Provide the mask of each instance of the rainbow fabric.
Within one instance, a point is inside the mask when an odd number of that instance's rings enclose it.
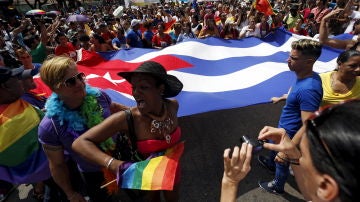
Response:
[[[32,107],[29,103],[21,99],[20,99],[8,105],[1,105],[0,108],[0,179],[14,183],[30,183],[39,181],[50,178],[50,173],[47,159],[38,141],[38,137],[37,132],[40,121],[41,112]]]
[[[131,165],[122,175],[119,182],[119,186],[122,188],[134,189],[147,190],[173,190],[173,188],[180,158],[182,155],[184,148],[184,142],[181,142],[176,145],[157,155],[153,158],[138,162]]]

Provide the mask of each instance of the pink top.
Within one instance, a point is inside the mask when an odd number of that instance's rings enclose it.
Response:
[[[166,143],[168,142],[164,139],[160,140],[154,139],[147,140],[137,141],[137,150],[142,154],[147,155],[156,152],[162,151],[170,147],[171,147],[180,141],[181,135],[181,128],[179,127],[177,127],[173,133],[169,135],[171,136],[170,143]]]

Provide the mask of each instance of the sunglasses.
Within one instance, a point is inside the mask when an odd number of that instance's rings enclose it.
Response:
[[[345,101],[338,103],[340,104],[330,105],[326,106],[320,110],[314,113],[313,117],[307,120],[307,125],[308,129],[312,132],[313,135],[320,144],[323,150],[327,155],[328,158],[333,166],[333,167],[340,176],[343,176],[342,172],[340,172],[340,170],[337,165],[340,165],[332,153],[326,142],[323,138],[323,135],[319,134],[318,127],[322,125],[340,105],[345,104],[343,103],[359,102],[360,100],[356,99],[352,99],[350,100]]]
[[[66,87],[70,88],[75,86],[77,82],[77,79],[81,81],[82,82],[84,82],[86,77],[86,75],[82,72],[81,72],[77,74],[72,77],[69,78],[65,80],[62,84]]]

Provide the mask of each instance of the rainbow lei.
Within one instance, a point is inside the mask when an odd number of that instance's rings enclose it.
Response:
[[[66,122],[70,128],[75,131],[78,132],[84,131],[86,128],[90,128],[102,122],[104,119],[102,115],[103,114],[103,110],[102,106],[98,102],[97,97],[101,96],[101,92],[96,88],[91,87],[87,85],[86,88],[86,95],[84,101],[79,110],[71,110],[64,106],[64,102],[60,100],[58,94],[54,93],[49,97],[45,105],[46,111],[46,116],[51,118],[56,117],[62,127]],[[106,151],[114,149],[115,144],[111,137],[106,140],[99,145]]]

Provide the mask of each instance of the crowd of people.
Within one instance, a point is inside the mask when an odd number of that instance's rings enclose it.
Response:
[[[0,197],[4,197],[14,184],[25,183],[35,183],[34,196],[43,201],[85,201],[84,195],[90,197],[90,201],[113,201],[119,199],[99,187],[106,181],[103,168],[118,176],[129,167],[131,161],[113,158],[106,150],[115,145],[115,136],[119,131],[135,137],[135,149],[141,160],[151,157],[152,153],[166,150],[180,141],[181,133],[177,120],[178,102],[173,98],[182,90],[182,84],[177,77],[168,75],[161,64],[149,61],[145,62],[132,72],[120,72],[119,76],[124,77],[131,85],[136,107],[129,107],[113,102],[105,92],[86,84],[85,75],[77,70],[77,50],[83,49],[96,52],[142,48],[162,49],[190,38],[216,37],[226,39],[241,39],[247,37],[263,38],[278,28],[286,28],[289,32],[309,37],[294,42],[287,62],[290,70],[295,73],[297,79],[284,98],[274,98],[275,102],[286,98],[286,103],[281,115],[278,128],[266,127],[259,133],[259,140],[270,140],[263,146],[273,151],[267,156],[258,156],[258,162],[276,174],[271,182],[259,181],[259,186],[270,193],[283,194],[290,164],[305,198],[311,200],[323,199],[328,201],[358,199],[359,176],[354,171],[359,167],[348,165],[354,155],[358,154],[359,142],[353,141],[354,154],[345,149],[337,151],[334,139],[328,139],[327,135],[333,135],[342,148],[349,144],[339,136],[353,140],[359,132],[358,128],[343,129],[343,117],[352,116],[356,122],[359,117],[353,112],[359,108],[358,101],[335,106],[331,113],[316,112],[322,106],[333,105],[345,100],[360,98],[360,57],[358,37],[360,31],[356,1],[330,1],[325,0],[287,1],[271,1],[274,13],[267,15],[256,10],[251,1],[191,2],[186,4],[173,2],[136,7],[123,8],[120,12],[114,12],[119,5],[108,3],[101,7],[78,8],[71,10],[61,9],[60,15],[1,16],[0,55],[0,100],[1,140],[10,142],[1,151],[9,151],[22,141],[18,138],[12,141],[5,134],[7,126],[15,126],[22,123],[24,116],[38,121],[29,124],[30,132],[26,131],[22,135],[32,140],[22,151],[37,151],[35,156],[24,156],[16,165],[1,159]],[[235,147],[230,159],[228,148],[224,153],[224,172],[221,201],[235,201],[237,186],[250,170],[252,145],[244,143],[241,148]],[[322,45],[345,50],[338,57],[336,70],[319,75],[313,72],[313,66],[321,53]],[[323,186],[317,189],[324,192],[333,191],[332,197],[310,192],[303,184],[308,172],[323,176]],[[165,201],[179,201],[178,189],[180,174],[177,170],[173,190],[164,192]],[[128,193],[136,197],[144,197],[146,201],[160,201],[160,191],[151,191],[144,193]],[[49,89],[38,89],[32,77],[38,74]],[[86,16],[81,20],[73,21],[68,17],[73,14]],[[327,158],[325,165],[314,165],[314,161]],[[328,125],[340,133],[332,133],[320,125]],[[349,38],[336,38],[341,33],[349,33]],[[14,110],[25,114],[13,119]],[[315,181],[305,181],[314,188]],[[317,151],[319,143],[323,148],[318,155]],[[17,172],[27,166],[28,172]],[[44,94],[49,91],[53,92],[49,98]],[[325,185],[333,186],[336,191],[328,189]],[[21,176],[13,178],[15,172]],[[351,176],[344,176],[345,171]]]
[[[200,2],[184,3],[176,3],[172,2],[161,4],[152,4],[140,7],[135,5],[128,8],[121,7],[120,11],[115,2],[106,4],[101,7],[79,7],[75,9],[62,9],[58,15],[49,12],[48,16],[35,14],[29,15],[1,16],[0,12],[2,34],[0,40],[0,50],[8,50],[13,58],[16,58],[15,50],[23,48],[29,51],[33,57],[33,62],[42,63],[49,54],[61,55],[65,54],[76,59],[76,50],[83,49],[96,52],[134,48],[155,48],[159,49],[179,43],[188,38],[196,38],[217,37],[225,39],[240,39],[246,37],[257,37],[262,38],[281,26],[293,33],[318,39],[320,35],[324,44],[332,44],[331,37],[342,33],[349,33],[356,36],[360,29],[356,28],[360,22],[355,22],[360,11],[352,10],[358,6],[354,1],[347,1],[338,0],[336,6],[327,0],[285,1],[276,0],[272,2],[273,12],[265,14],[256,10],[251,1]],[[324,19],[327,14],[334,9],[342,9],[335,14]],[[327,24],[326,28],[321,31],[321,24]],[[70,17],[70,15],[83,15],[83,17]],[[335,22],[334,18],[342,19]]]

